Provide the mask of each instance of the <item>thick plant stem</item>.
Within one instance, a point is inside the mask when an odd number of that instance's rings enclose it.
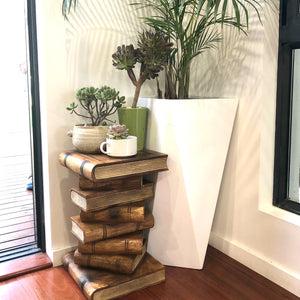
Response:
[[[134,73],[132,69],[128,70],[127,69],[127,73],[130,79],[135,86],[137,83],[137,81]]]
[[[140,77],[136,83],[136,85],[135,83],[136,88],[133,100],[132,107],[132,108],[136,108],[137,106],[137,104],[140,93],[141,88],[144,82],[146,81],[147,77],[147,72],[144,72]]]
[[[168,99],[177,99],[176,90],[174,84],[172,80],[172,76],[171,76],[170,72],[166,66],[165,69],[165,98]]]
[[[185,70],[185,72],[182,72],[183,76],[179,78],[178,83],[178,98],[181,99],[188,99],[189,97],[189,89],[190,73],[190,69],[188,66]]]
[[[156,79],[157,89],[157,95],[158,99],[162,99],[162,92],[159,85],[159,81],[157,77]]]
[[[137,106],[137,104],[141,88],[142,84],[141,82],[140,84],[139,80],[136,86],[134,97],[133,99],[132,108],[136,108]]]

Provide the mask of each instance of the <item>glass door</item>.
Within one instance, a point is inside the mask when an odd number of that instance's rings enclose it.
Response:
[[[31,90],[32,86],[32,78],[31,61],[28,57],[32,47],[27,36],[33,33],[28,32],[27,3],[23,1],[3,1],[1,5],[0,16],[1,36],[2,40],[0,54],[1,113],[0,122],[0,197],[0,262],[34,253],[41,251],[38,244],[38,228],[37,224],[36,195],[34,180],[34,155],[32,128],[33,122],[31,114],[32,98]],[[29,7],[34,4],[29,2]]]

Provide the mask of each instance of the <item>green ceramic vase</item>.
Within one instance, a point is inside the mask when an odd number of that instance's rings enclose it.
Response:
[[[123,107],[118,109],[118,111],[119,123],[122,124],[126,125],[129,130],[129,135],[137,136],[137,150],[139,151],[144,149],[145,138],[147,122],[147,118],[148,108],[144,107],[133,108],[127,107]]]

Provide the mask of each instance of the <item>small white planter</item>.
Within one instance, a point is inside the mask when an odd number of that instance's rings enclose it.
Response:
[[[137,154],[137,137],[135,136],[129,136],[125,139],[112,139],[106,138],[106,141],[101,143],[100,148],[101,152],[102,152],[107,155],[113,157],[129,157],[133,156]],[[106,149],[103,148],[106,146]]]
[[[91,126],[75,125],[72,132],[67,134],[72,137],[72,142],[74,146],[79,152],[86,153],[100,153],[100,144],[104,141],[105,141],[108,128],[108,126]]]
[[[165,265],[202,269],[221,182],[229,145],[238,104],[238,100],[228,99],[173,100],[151,99],[140,99],[139,104],[149,108],[148,125],[146,143],[147,148],[168,154],[168,163],[169,171],[159,174],[156,189],[153,211],[155,222],[154,228],[150,230],[148,245],[148,251]]]

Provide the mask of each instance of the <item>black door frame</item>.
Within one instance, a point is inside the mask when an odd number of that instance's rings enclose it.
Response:
[[[32,153],[33,185],[33,195],[35,199],[35,212],[37,231],[37,245],[43,253],[46,251],[45,231],[44,212],[43,182],[42,153],[41,128],[40,106],[39,93],[39,81],[38,58],[37,36],[36,17],[36,11],[35,0],[27,0],[27,9],[28,31],[28,51],[30,70],[31,106],[32,132]]]

